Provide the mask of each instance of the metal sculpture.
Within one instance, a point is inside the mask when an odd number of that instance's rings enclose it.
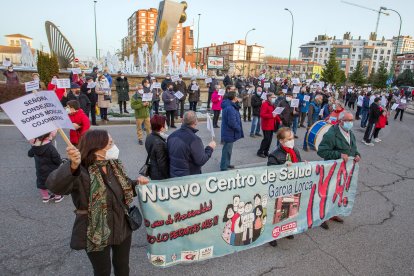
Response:
[[[74,50],[69,42],[56,25],[49,21],[45,21],[45,27],[51,54],[56,55],[58,60],[59,66],[61,68],[68,68],[70,64],[75,58]]]

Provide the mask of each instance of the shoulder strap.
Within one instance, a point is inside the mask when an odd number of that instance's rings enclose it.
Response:
[[[121,198],[118,196],[109,184],[108,180],[107,179],[107,174],[104,173],[101,167],[99,167],[99,172],[100,170],[101,175],[106,186],[107,187],[112,191],[115,197],[120,205],[124,211],[125,214],[128,215],[128,209],[126,208],[126,204],[122,202]],[[109,172],[107,168],[107,173]]]
[[[147,158],[145,163],[146,165],[150,164],[148,163],[152,154],[153,145],[152,144],[149,150],[149,154],[148,152]]]

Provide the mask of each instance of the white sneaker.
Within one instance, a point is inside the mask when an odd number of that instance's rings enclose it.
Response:
[[[365,141],[364,141],[364,144],[368,146],[373,146],[375,145],[371,142],[369,143]]]
[[[374,141],[375,142],[377,143],[383,141],[381,139],[377,138],[375,138]]]

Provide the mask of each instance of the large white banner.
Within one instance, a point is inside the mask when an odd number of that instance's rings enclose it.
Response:
[[[66,111],[57,97],[54,91],[42,91],[35,94],[30,94],[2,104],[0,106],[16,126],[20,130],[27,140],[35,138],[60,128],[73,129],[73,125]]]

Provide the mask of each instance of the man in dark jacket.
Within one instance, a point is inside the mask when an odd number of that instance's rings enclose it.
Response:
[[[331,127],[328,131],[324,136],[318,148],[317,154],[325,160],[332,160],[343,159],[346,163],[350,157],[354,157],[354,162],[359,162],[361,158],[360,159],[360,154],[357,149],[356,140],[354,134],[351,130],[353,126],[354,117],[351,113],[343,111],[339,116],[338,121],[339,123]],[[338,222],[343,223],[343,219],[335,216],[330,219]],[[326,221],[321,224],[321,227],[325,229],[330,229]]]
[[[221,137],[221,141],[224,142],[222,153],[220,168],[222,172],[223,171],[235,168],[230,163],[232,153],[233,143],[238,140],[244,137],[240,114],[239,111],[240,107],[236,103],[238,102],[238,98],[236,96],[236,92],[229,92],[227,99],[222,102],[222,114]]]
[[[171,83],[172,83],[171,76],[171,75],[167,73],[166,76],[166,78],[162,81],[161,85],[161,89],[164,91],[166,91],[168,88],[168,84]]]
[[[88,97],[84,94],[80,92],[80,87],[79,85],[75,83],[71,83],[71,85],[70,92],[66,94],[66,91],[61,100],[62,106],[66,107],[68,101],[75,100],[79,102],[80,107],[86,115],[89,114],[91,107],[91,103]]]
[[[193,111],[188,111],[184,114],[183,123],[180,129],[177,130],[170,135],[167,140],[167,145],[170,161],[170,177],[178,177],[197,174],[201,174],[201,168],[210,158],[216,146],[216,142],[211,141],[208,146],[204,148],[202,141],[196,134],[197,130],[196,127],[198,123],[196,113]]]
[[[118,73],[119,75],[116,80],[115,82],[116,90],[118,97],[118,102],[120,110],[120,114],[124,113],[123,112],[128,114],[129,112],[127,111],[126,104],[130,99],[129,96],[129,84],[128,80],[125,76],[120,70]]]
[[[257,136],[261,137],[260,130],[260,111],[263,100],[262,98],[261,98],[263,94],[262,89],[261,87],[257,87],[256,91],[253,95],[251,99],[252,113],[253,117],[252,118],[252,123],[250,133],[250,137],[255,138],[253,137]]]
[[[374,146],[374,145],[371,141],[375,127],[375,125],[378,121],[382,113],[380,106],[380,104],[381,98],[377,97],[371,105],[369,109],[368,122],[368,124],[364,135],[363,142],[365,145]]]
[[[155,114],[151,119],[151,125],[152,133],[146,138],[145,145],[146,150],[148,154],[148,158],[150,162],[150,175],[149,175],[152,180],[161,180],[169,178],[169,161],[167,145],[165,137],[163,137],[163,133],[165,130],[165,124],[166,120],[164,116]]]
[[[185,101],[187,97],[187,87],[186,83],[182,80],[182,76],[181,74],[179,75],[180,79],[176,82],[174,84],[174,90],[175,92],[180,91],[184,96],[180,99],[178,101],[178,107],[177,112],[179,109],[180,113],[179,115],[181,119],[182,117],[183,119]],[[178,116],[178,112],[174,115]]]
[[[225,87],[229,85],[232,85],[233,83],[231,79],[228,74],[226,74],[224,80],[223,79],[223,84]]]
[[[294,115],[293,117],[293,112],[294,108],[290,107],[291,100],[293,99],[293,95],[290,91],[286,93],[286,98],[279,102],[278,107],[283,107],[284,109],[280,115],[280,119],[282,120],[283,126],[287,127],[291,127],[293,121]]]
[[[86,82],[82,84],[81,89],[81,93],[85,95],[89,98],[90,104],[90,109],[91,121],[92,125],[97,125],[96,120],[96,105],[98,97],[95,91],[95,84],[93,79],[91,76],[87,76],[89,77],[86,77]],[[89,118],[89,111],[88,113],[84,112]]]

